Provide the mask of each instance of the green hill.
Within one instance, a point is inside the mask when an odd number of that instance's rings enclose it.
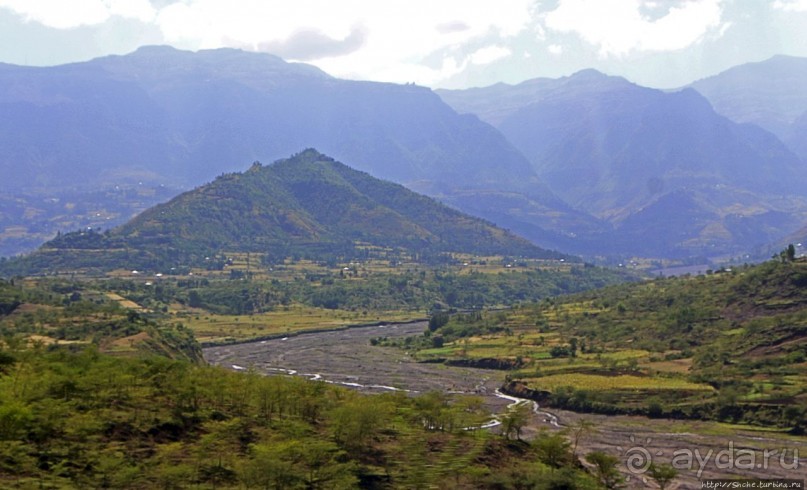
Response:
[[[298,255],[313,260],[340,260],[377,255],[389,257],[404,255],[426,261],[450,252],[481,255],[504,255],[558,259],[566,256],[536,247],[527,241],[484,221],[456,211],[396,184],[379,180],[310,149],[267,166],[256,163],[246,172],[222,175],[214,181],[148,210],[122,226],[102,234],[89,230],[60,235],[29,256],[7,262],[4,269],[11,273],[42,273],[47,271],[175,268],[203,265],[218,253],[255,252],[268,262]]]

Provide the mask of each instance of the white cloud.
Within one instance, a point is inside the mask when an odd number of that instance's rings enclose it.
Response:
[[[544,21],[547,28],[561,33],[576,33],[586,42],[597,47],[601,57],[624,56],[634,51],[673,51],[683,49],[699,42],[709,33],[721,30],[722,0],[690,0],[673,3],[669,10],[653,20],[642,14],[643,9],[659,8],[660,2],[645,2],[641,0],[561,0],[559,6],[554,10],[545,14]]]
[[[472,63],[476,65],[486,65],[507,57],[511,55],[512,51],[508,48],[501,46],[490,46],[479,49],[470,55],[469,60]]]
[[[561,55],[563,52],[563,46],[558,44],[552,44],[547,47],[547,51],[551,54],[557,56]]]
[[[774,2],[773,7],[779,10],[795,12],[807,12],[807,0],[778,0]]]
[[[152,21],[156,15],[156,11],[148,0],[103,0],[112,16],[118,16],[126,18],[136,19],[145,22]]]
[[[97,25],[105,22],[114,16],[137,19],[146,22],[154,19],[155,11],[148,0],[0,0],[0,8],[4,8],[12,11],[23,17],[28,22],[37,22],[48,27],[59,29],[65,29],[74,28],[86,25]]]
[[[0,7],[15,12],[28,22],[37,22],[57,30],[101,24],[116,16],[137,19],[155,26],[166,43],[185,49],[206,49],[229,47],[257,50],[273,50],[293,60],[308,60],[335,76],[386,81],[412,81],[422,84],[431,84],[454,75],[472,64],[488,64],[511,54],[508,44],[513,38],[528,29],[542,29],[534,22],[535,0],[500,0],[496,3],[464,0],[339,0],[164,0],[153,4],[147,0],[0,0]],[[440,60],[437,65],[424,63],[425,59]]]
[[[365,42],[356,50],[322,49],[334,54],[317,59],[314,63],[335,76],[390,81],[413,81],[424,84],[433,82],[461,68],[465,62],[464,50],[482,38],[505,39],[517,35],[531,25],[531,0],[502,0],[494,4],[461,0],[443,0],[436,2],[421,0],[293,0],[267,2],[263,0],[188,0],[164,7],[158,14],[157,23],[167,41],[188,47],[207,48],[230,46],[254,49],[270,46],[284,46],[302,31],[321,40],[331,39],[338,43],[348,39],[358,26],[362,26]],[[439,69],[420,66],[424,57],[449,50],[454,56],[444,59]],[[475,62],[485,61],[485,56],[501,55],[501,51],[487,51],[478,55]]]
[[[464,41],[492,30],[499,32],[503,36],[511,36],[521,31],[529,22],[529,0],[507,0],[495,8],[479,3],[473,4],[460,0],[445,0],[435,3],[418,0],[389,0],[382,2],[371,0],[288,0],[284,2],[257,0],[190,0],[165,6],[160,12],[157,22],[168,39],[196,40],[204,44],[221,44],[227,40],[253,44],[271,41],[283,41],[299,30],[315,31],[335,39],[344,39],[355,25],[366,25],[380,45],[394,41],[396,45],[385,45],[394,54],[401,51],[420,53],[427,47],[433,48]]]

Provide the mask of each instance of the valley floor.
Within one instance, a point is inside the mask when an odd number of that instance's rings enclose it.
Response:
[[[558,421],[558,425],[544,412],[534,413],[525,433],[527,438],[541,430],[559,430],[575,427],[582,418],[594,422],[594,428],[581,436],[577,450],[579,456],[599,449],[619,458],[619,469],[627,479],[628,488],[654,487],[642,479],[650,462],[673,463],[680,470],[675,482],[676,488],[701,489],[701,478],[788,478],[807,479],[807,438],[792,436],[777,431],[711,422],[662,420],[630,416],[583,415],[568,411],[552,410]],[[421,393],[431,391],[482,395],[487,406],[493,413],[502,413],[511,402],[496,395],[496,389],[504,383],[505,371],[456,367],[435,363],[418,363],[403,350],[371,345],[369,340],[381,337],[404,337],[420,334],[426,327],[425,321],[306,334],[264,341],[206,348],[203,353],[208,362],[238,371],[250,369],[267,374],[291,374],[349,386],[369,392],[400,390]]]

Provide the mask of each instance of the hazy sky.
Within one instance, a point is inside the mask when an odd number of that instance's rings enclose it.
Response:
[[[745,62],[762,60],[779,53],[807,57],[807,0],[0,0],[0,62],[29,65],[55,65],[111,54],[125,54],[143,45],[162,44],[193,50],[227,46],[276,54],[286,59],[311,63],[338,77],[454,88],[518,82],[531,78],[564,76],[584,68],[593,68],[653,87],[676,87]]]

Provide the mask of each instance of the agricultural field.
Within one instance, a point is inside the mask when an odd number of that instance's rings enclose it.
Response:
[[[263,253],[234,253],[210,258],[210,267],[206,269],[151,271],[117,269],[104,276],[96,277],[78,275],[42,277],[18,281],[30,288],[70,290],[77,297],[100,305],[108,303],[151,317],[182,324],[193,331],[202,343],[226,343],[252,340],[314,329],[325,329],[382,322],[399,322],[425,318],[432,308],[500,307],[526,300],[537,300],[557,293],[588,289],[630,278],[594,267],[551,260],[525,259],[516,260],[498,256],[482,257],[466,255],[445,258],[449,261],[439,266],[413,262],[414,257],[396,255],[394,260],[367,259],[342,263],[290,258],[270,264]]]
[[[558,407],[604,413],[642,414],[660,417],[716,419],[736,423],[784,427],[799,433],[807,423],[807,309],[807,290],[807,262],[778,260],[755,266],[703,276],[661,279],[617,286],[571,296],[550,299],[504,311],[461,313],[431,317],[430,330],[421,339],[408,341],[408,348],[416,348],[418,358],[425,361],[467,362],[508,367],[509,382]]]
[[[523,378],[523,381],[538,389],[553,391],[567,387],[590,391],[617,391],[621,390],[639,392],[649,392],[665,390],[684,391],[702,391],[708,393],[714,392],[714,388],[707,384],[690,382],[684,379],[644,376],[625,374],[610,376],[580,373],[567,373],[563,374],[554,374],[536,378]]]
[[[388,311],[371,313],[345,310],[330,310],[297,304],[277,309],[279,310],[249,315],[219,315],[201,311],[194,311],[178,306],[177,311],[170,310],[172,315],[193,331],[198,341],[204,345],[209,344],[239,342],[287,335],[306,331],[334,329],[383,322],[406,322],[422,319],[424,314],[416,312],[402,312]]]
[[[248,277],[257,280],[269,280],[292,281],[300,277],[310,276],[351,278],[356,279],[370,275],[416,273],[437,268],[460,274],[495,274],[530,271],[539,271],[568,273],[581,264],[559,260],[508,257],[502,256],[483,256],[456,253],[446,254],[441,259],[439,264],[428,264],[400,250],[384,249],[367,245],[358,249],[367,251],[366,258],[343,262],[335,260],[327,261],[288,257],[280,261],[272,260],[265,253],[225,252],[216,257],[209,257],[209,268],[194,267],[178,272],[176,268],[162,271],[151,271],[144,277],[139,270],[134,272],[127,269],[110,270],[107,276],[148,280],[156,274],[165,275],[189,274],[197,277],[210,278]]]
[[[87,289],[81,285],[58,281],[38,281],[23,281],[23,285],[11,285],[0,280],[0,346],[15,347],[27,345],[34,348],[53,349],[61,346],[73,349],[93,348],[103,353],[119,356],[144,355],[156,354],[171,358],[197,361],[201,361],[201,349],[192,332],[180,323],[158,318],[120,296]]]

